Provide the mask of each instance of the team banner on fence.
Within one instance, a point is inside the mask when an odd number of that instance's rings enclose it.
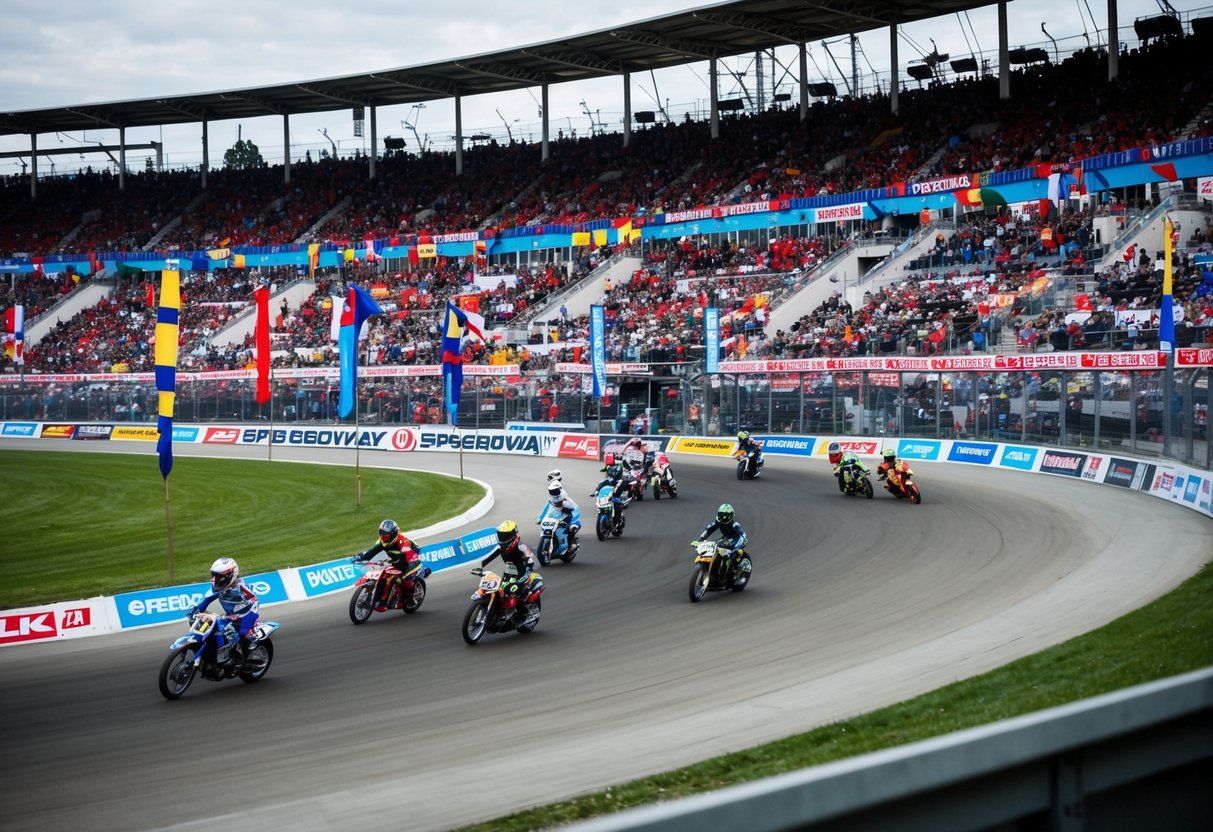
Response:
[[[680,436],[674,439],[670,446],[670,450],[678,452],[704,455],[729,456],[734,452],[737,443],[733,440],[709,439]]]
[[[721,365],[719,353],[720,349],[720,338],[719,309],[715,307],[709,307],[704,310],[704,329],[705,359],[706,363],[705,372],[710,374],[720,372]]]

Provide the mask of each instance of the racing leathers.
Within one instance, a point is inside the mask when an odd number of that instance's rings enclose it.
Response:
[[[563,489],[559,495],[549,495],[548,501],[555,511],[563,512],[565,526],[568,534],[568,543],[570,550],[578,545],[577,534],[580,529],[580,524],[575,522],[575,518],[579,518],[579,506],[574,502]]]
[[[594,488],[591,495],[596,497],[599,490],[605,485],[612,485],[613,513],[613,518],[617,519],[626,505],[630,501],[631,483],[621,464],[614,464],[603,469],[606,475]]]
[[[515,586],[507,591],[521,593],[535,580],[541,580],[534,570],[534,552],[519,539],[507,552],[500,544],[486,557],[480,563],[481,570],[499,556],[504,561],[503,572],[504,582],[512,582]],[[533,604],[524,604],[521,597],[519,607],[526,614],[519,626],[526,624],[537,612]]]
[[[390,564],[402,573],[396,579],[405,593],[412,592],[414,587],[413,578],[421,572],[423,565],[415,543],[402,532],[386,544],[380,539],[369,549],[355,557],[355,562],[366,562],[380,554],[385,554]],[[377,604],[386,604],[388,597],[376,599]],[[385,591],[390,596],[391,589],[390,585],[385,585]]]
[[[904,460],[895,460],[891,463],[886,461],[881,463],[876,470],[878,478],[885,481],[885,489],[894,494],[901,492],[903,475],[910,468]]]
[[[249,634],[259,617],[259,599],[242,579],[221,590],[212,590],[199,601],[191,612],[204,612],[209,605],[217,600],[223,609],[225,621],[220,629],[221,643],[218,645],[222,656],[224,647],[233,645],[241,639],[245,639],[246,648],[251,648],[255,642],[255,638]]]
[[[838,482],[839,491],[846,491],[847,468],[853,465],[862,475],[869,475],[870,471],[854,452],[844,452],[839,462],[834,468],[834,474]]]
[[[734,565],[742,553],[747,537],[741,525],[734,520],[724,523],[714,519],[703,529],[696,542],[704,541],[714,533],[720,531],[722,541],[731,553],[731,560]]]
[[[752,451],[754,454],[754,466],[756,470],[762,466],[764,462],[762,451],[762,445],[751,437],[744,440],[739,440],[736,454],[737,458],[747,458]]]

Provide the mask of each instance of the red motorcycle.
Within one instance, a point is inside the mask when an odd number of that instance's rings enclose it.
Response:
[[[354,562],[367,566],[366,570],[355,584],[349,607],[350,620],[356,625],[364,624],[374,612],[384,612],[395,609],[403,610],[407,615],[416,612],[424,601],[426,594],[426,579],[432,570],[423,567],[420,573],[408,580],[401,580],[402,571],[389,563],[377,561],[364,562],[354,559]]]
[[[913,480],[913,473],[908,464],[902,461],[892,468],[880,473],[881,478],[886,480],[886,489],[900,499],[907,499],[910,503],[919,504],[923,500],[918,486]]]

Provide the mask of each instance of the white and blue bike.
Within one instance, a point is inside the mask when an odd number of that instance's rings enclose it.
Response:
[[[171,700],[182,697],[197,675],[212,682],[238,677],[247,683],[257,682],[266,674],[273,659],[273,646],[270,636],[281,626],[276,622],[259,620],[249,633],[257,639],[252,644],[236,637],[234,629],[217,615],[195,612],[189,616],[190,631],[174,641],[159,673],[159,688],[164,697]]]
[[[542,566],[548,566],[553,558],[558,558],[567,564],[573,562],[579,550],[580,543],[570,544],[568,538],[568,528],[565,522],[564,511],[555,507],[549,502],[545,502],[537,518],[537,524],[542,528],[537,553],[538,560]],[[581,527],[581,513],[579,508],[574,511],[571,524]]]

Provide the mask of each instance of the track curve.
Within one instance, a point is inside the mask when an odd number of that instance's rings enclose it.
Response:
[[[674,459],[681,497],[631,506],[624,538],[600,543],[587,533],[576,563],[549,565],[542,621],[533,635],[487,636],[476,648],[464,646],[458,629],[474,581],[463,567],[432,577],[425,606],[415,616],[383,615],[356,629],[346,617],[347,593],[269,609],[282,626],[271,673],[257,685],[197,683],[181,702],[162,701],[153,678],[176,632],[172,627],[0,650],[0,714],[4,723],[3,827],[18,829],[203,829],[224,818],[270,829],[388,828],[443,829],[492,817],[753,745],[882,706],[1001,665],[1104,624],[1173,588],[1208,559],[1208,519],[1137,493],[1012,472],[916,463],[925,502],[913,507],[879,493],[873,501],[840,496],[824,462],[773,458],[758,481],[738,483],[728,461],[691,461]],[[732,502],[752,541],[756,569],[749,590],[687,602],[692,539],[723,499]],[[527,540],[552,460],[466,455],[465,472],[496,485],[497,505],[484,521],[517,518]],[[454,455],[368,455],[362,464],[458,471]],[[585,511],[598,466],[561,460],[567,486]],[[333,452],[276,449],[275,457],[333,462]],[[1166,552],[1156,543],[1165,527]]]

